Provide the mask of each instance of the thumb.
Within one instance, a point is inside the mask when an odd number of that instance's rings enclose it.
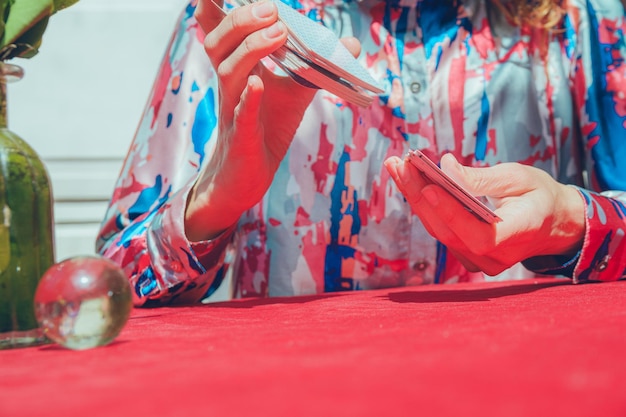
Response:
[[[233,124],[238,131],[247,132],[246,134],[251,136],[259,130],[259,122],[261,101],[264,91],[264,87],[263,83],[257,75],[252,75],[248,78],[248,82],[239,99],[239,102],[234,109]]]
[[[470,167],[461,165],[451,153],[442,156],[440,164],[443,171],[472,195],[477,196],[484,196],[496,198],[522,194],[533,188],[527,179],[527,173],[520,164],[514,163],[503,163],[488,167]]]

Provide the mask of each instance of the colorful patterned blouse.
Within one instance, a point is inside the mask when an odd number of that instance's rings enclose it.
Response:
[[[359,61],[386,90],[368,109],[358,108],[324,91],[318,91],[267,194],[257,206],[245,213],[237,224],[212,241],[191,243],[185,238],[183,222],[186,199],[201,166],[208,159],[217,136],[217,80],[203,48],[203,34],[193,16],[195,0],[181,15],[111,200],[97,243],[99,252],[119,263],[130,277],[137,305],[198,301],[212,292],[226,277],[235,297],[295,295],[435,283],[522,278],[544,272],[572,277],[574,282],[620,279],[625,276],[625,207],[620,201],[626,188],[626,53],[624,11],[618,0],[565,0],[567,14],[554,34],[512,27],[483,0],[464,1],[427,0],[293,1],[289,5],[335,31],[340,36],[356,36],[363,46]],[[588,225],[583,250],[573,259],[536,265],[534,273],[519,265],[493,278],[467,271],[441,244],[429,236],[385,170],[382,162],[391,155],[402,156],[411,148],[421,149],[436,162],[444,152],[452,152],[462,164],[486,167],[506,161],[517,161],[541,168],[560,181],[595,191],[580,190],[586,201]]]

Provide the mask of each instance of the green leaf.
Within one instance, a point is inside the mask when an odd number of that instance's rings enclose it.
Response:
[[[26,58],[30,58],[38,53],[39,48],[42,42],[42,38],[48,23],[50,17],[45,17],[37,22],[37,23],[21,36],[14,42],[15,48],[11,50],[7,57],[4,58],[5,60],[17,57]]]
[[[27,33],[33,28],[38,26],[39,22],[47,19],[54,11],[54,4],[52,0],[16,0],[10,7],[9,13],[5,28],[4,35],[2,39],[2,46],[15,43],[17,44],[21,36]],[[43,34],[44,31],[36,30],[37,33]],[[31,34],[28,39],[32,40],[33,34]]]
[[[0,15],[3,19],[0,23],[0,61],[16,57],[31,57],[38,52],[49,19],[53,14],[78,2],[80,0],[0,0]]]
[[[54,0],[54,12],[61,10],[70,6],[78,2],[80,0]]]
[[[5,23],[8,17],[8,13],[10,9],[10,5],[16,0],[4,0],[0,1],[0,16],[2,17],[2,21],[0,21],[0,39],[2,38],[4,33],[5,27]]]

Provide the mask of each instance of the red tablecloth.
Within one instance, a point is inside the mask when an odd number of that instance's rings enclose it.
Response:
[[[410,416],[626,416],[626,282],[574,285],[566,280],[534,280],[500,283],[448,285],[333,294],[305,297],[242,300],[195,307],[136,310],[118,339],[108,346],[84,351],[70,351],[55,345],[0,351],[0,417],[43,416],[121,416]]]

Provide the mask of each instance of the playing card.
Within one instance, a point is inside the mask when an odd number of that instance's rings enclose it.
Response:
[[[419,150],[410,150],[407,156],[408,161],[412,163],[422,174],[432,182],[442,187],[458,200],[468,211],[472,212],[475,216],[484,221],[491,224],[501,221],[501,218],[495,214],[492,210],[475,197],[470,194],[457,183],[448,176],[433,162]]]
[[[302,57],[311,61],[354,84],[375,92],[382,92],[377,83],[345,47],[331,30],[306,17],[279,0],[273,0],[278,7],[279,17],[288,28],[291,40],[303,49],[306,54]]]
[[[352,55],[332,31],[304,16],[279,0],[270,0],[277,5],[279,17],[288,30],[288,38],[286,44],[270,55],[271,59],[284,71],[298,82],[309,87],[315,87],[324,89],[346,100],[362,107],[367,107],[373,102],[375,95],[383,92],[378,83]],[[257,0],[235,0],[240,5],[249,4]]]

